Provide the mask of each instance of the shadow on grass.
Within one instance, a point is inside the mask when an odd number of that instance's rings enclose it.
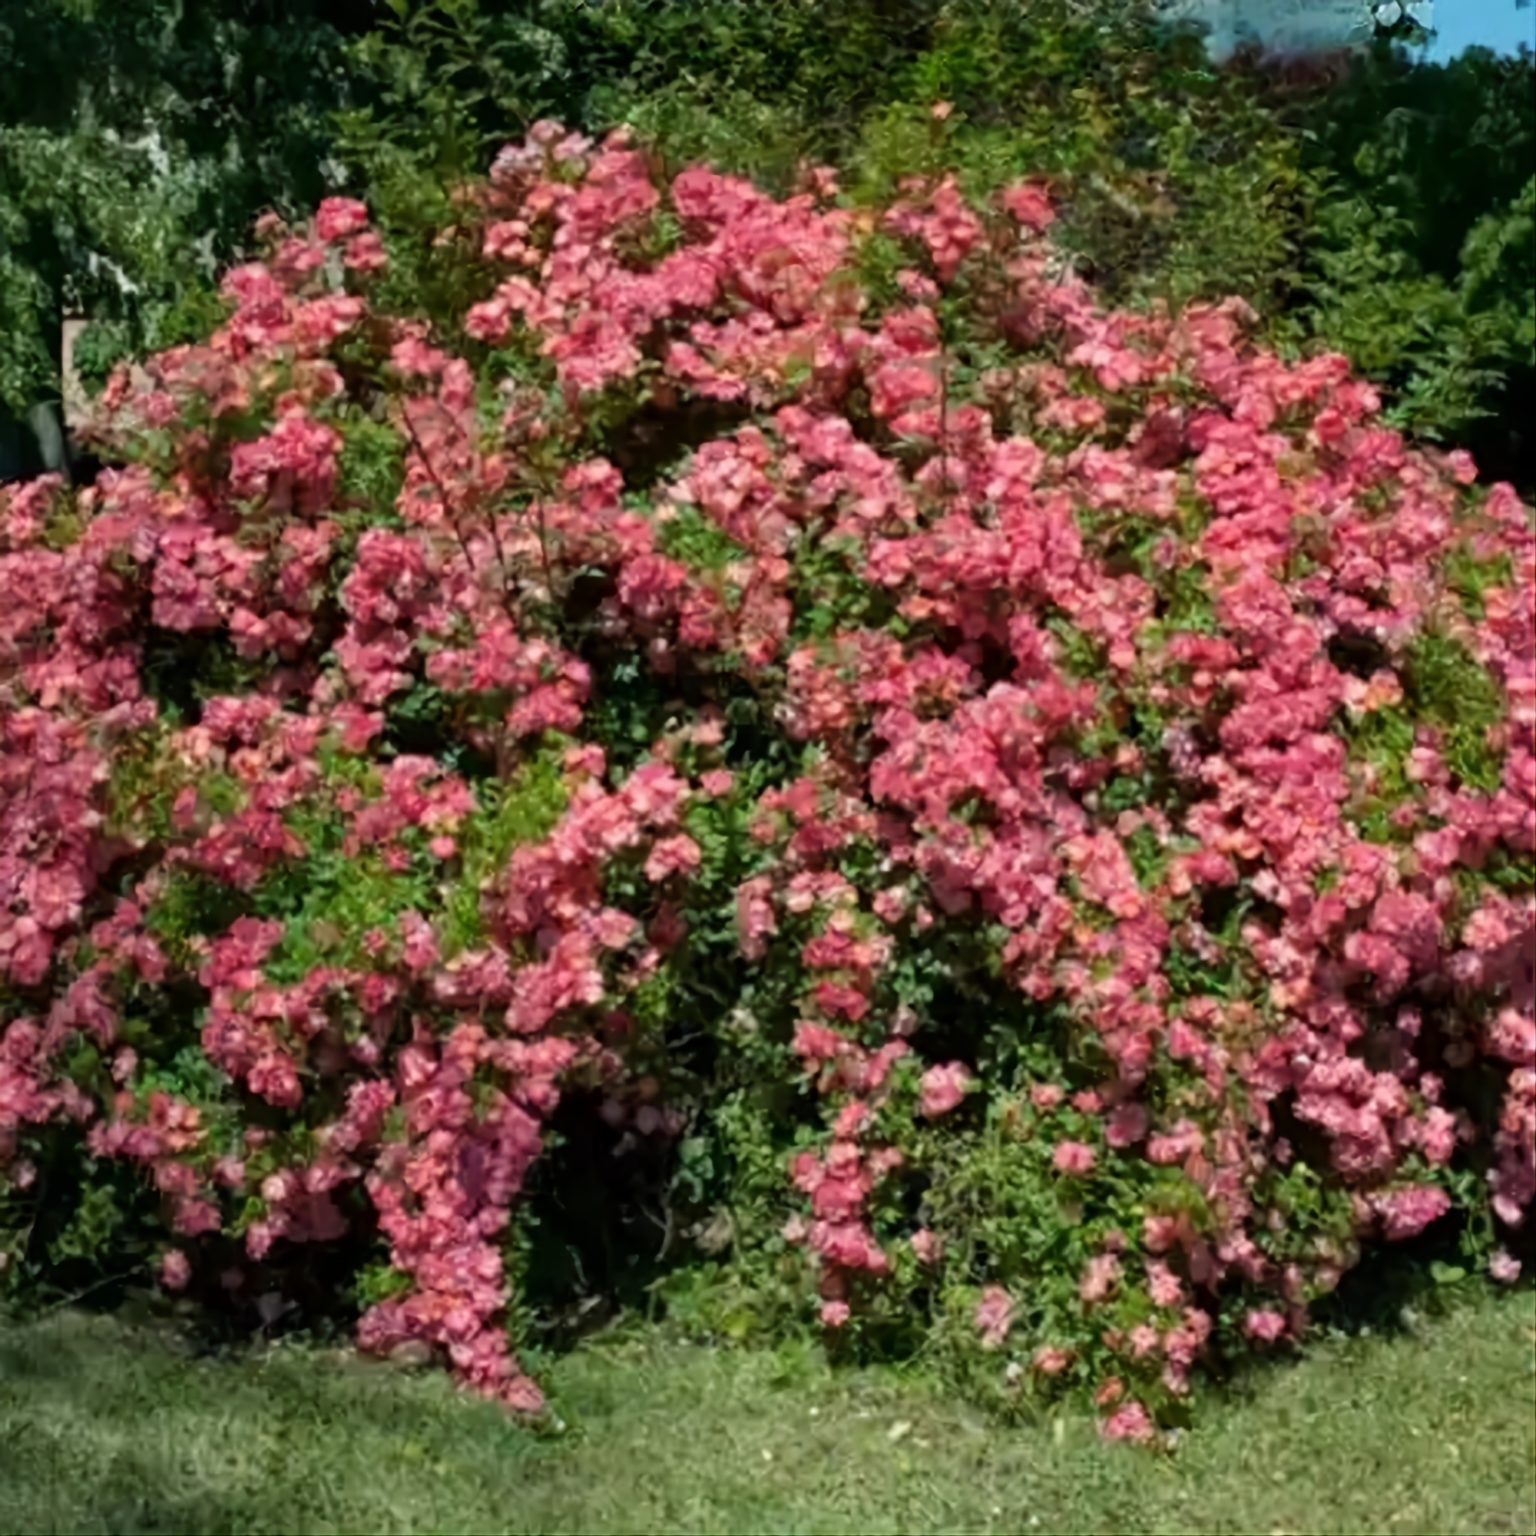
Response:
[[[17,1531],[55,1531],[119,1533],[235,1531],[254,1528],[282,1528],[282,1510],[230,1499],[227,1492],[205,1480],[191,1480],[185,1461],[171,1454],[117,1447],[108,1454],[99,1454],[103,1415],[77,1412],[66,1417],[47,1412],[34,1422],[8,1426],[5,1453],[8,1470],[0,1476],[0,1489],[15,1474],[25,1488],[7,1490],[4,1528]],[[75,1446],[95,1443],[98,1453],[89,1467],[81,1467]],[[37,1380],[35,1370],[26,1379]]]
[[[556,1406],[585,1420],[587,1429],[550,1441],[528,1435],[491,1406],[460,1397],[439,1373],[417,1376],[291,1345],[212,1357],[193,1352],[174,1333],[71,1312],[0,1330],[0,1530],[89,1532],[367,1530],[920,1532],[1427,1530],[1514,1532],[1536,1527],[1530,1451],[1536,1416],[1536,1317],[1528,1295],[1499,1299],[1472,1285],[1444,1288],[1466,1300],[1411,1340],[1338,1341],[1209,1394],[1178,1457],[1150,1457],[1102,1445],[1081,1415],[1053,1428],[990,1423],[905,1374],[809,1367],[786,1384],[778,1357],[675,1346],[654,1332],[599,1341],[550,1364],[549,1384]]]
[[[453,1427],[470,1428],[445,1380],[402,1381],[398,1371],[291,1350],[265,1356],[251,1349],[200,1353],[170,1327],[123,1330],[109,1318],[59,1316],[0,1336],[0,1462],[0,1507],[10,1506],[0,1528],[138,1531],[284,1530],[315,1522],[331,1498],[324,1450],[342,1435],[382,1450],[410,1438],[423,1455],[442,1456],[452,1449]],[[12,1503],[3,1486],[14,1475],[26,1496]],[[337,1475],[356,1477],[355,1465],[341,1456]]]

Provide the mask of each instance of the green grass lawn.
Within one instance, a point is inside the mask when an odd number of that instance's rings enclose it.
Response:
[[[1532,1532],[1536,1526],[1536,1301],[1530,1294],[1472,1302],[1405,1335],[1321,1344],[1298,1366],[1261,1373],[1241,1392],[1206,1404],[1198,1427],[1170,1457],[1099,1445],[1089,1424],[1074,1418],[1020,1429],[989,1422],[911,1378],[888,1372],[832,1372],[808,1356],[713,1352],[636,1336],[591,1344],[552,1365],[548,1384],[568,1430],[544,1439],[518,1429],[493,1408],[456,1396],[444,1380],[290,1346],[225,1358],[196,1357],[165,1332],[72,1313],[0,1329],[0,1531],[799,1532]]]

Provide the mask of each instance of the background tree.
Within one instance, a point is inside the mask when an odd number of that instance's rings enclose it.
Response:
[[[1214,65],[1189,19],[1158,0],[600,0],[120,0],[14,0],[0,17],[0,50],[16,64],[0,85],[0,409],[18,415],[57,396],[59,318],[68,310],[92,317],[78,360],[90,379],[123,353],[194,335],[207,319],[213,274],[238,251],[262,208],[291,213],[334,187],[366,197],[397,244],[397,283],[439,292],[443,314],[459,309],[450,262],[430,240],[448,219],[452,188],[486,166],[495,147],[545,115],[595,134],[627,122],[671,165],[700,158],[787,189],[806,160],[836,164],[854,196],[873,201],[908,169],[955,165],[973,193],[1025,172],[1050,177],[1062,211],[1061,241],[1110,294],[1135,302],[1240,292],[1259,309],[1277,345],[1341,347],[1389,393],[1399,418],[1419,431],[1473,448],[1491,471],[1536,486],[1530,441],[1519,425],[1532,401],[1531,180],[1536,168],[1532,60],[1475,52],[1449,65],[1423,65],[1404,45],[1421,35],[1415,8],[1375,9],[1376,48],[1282,65],[1250,54]]]

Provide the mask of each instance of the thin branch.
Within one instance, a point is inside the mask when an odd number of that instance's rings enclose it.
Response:
[[[432,484],[440,496],[451,528],[464,556],[471,575],[475,574],[474,560],[468,543],[457,521],[452,501],[445,485],[433,465],[423,442],[410,417],[408,406],[408,399],[402,402],[401,418],[415,450]]]

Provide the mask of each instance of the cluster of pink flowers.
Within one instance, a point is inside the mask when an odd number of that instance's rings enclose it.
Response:
[[[98,1157],[131,1159],[166,1200],[165,1285],[184,1288],[220,1230],[258,1263],[282,1244],[342,1241],[363,1193],[401,1288],[362,1317],[366,1348],[425,1343],[474,1387],[527,1412],[539,1403],[506,1338],[505,1234],[565,1082],[584,1072],[624,1114],[633,994],[688,963],[690,894],[715,868],[691,815],[738,803],[752,867],[734,886],[739,976],[791,975],[781,1043],[824,1139],[787,1168],[785,1236],[809,1257],[824,1323],[846,1329],[884,1293],[962,1297],[978,1345],[1039,1385],[1092,1378],[1111,1438],[1150,1439],[1159,1401],[1184,1395],[1220,1314],[1257,1347],[1288,1340],[1366,1242],[1415,1239],[1452,1212],[1450,1172],[1475,1159],[1506,1242],[1520,1242],[1536,1190],[1536,533],[1509,487],[1477,488],[1470,464],[1407,445],[1340,357],[1286,363],[1251,344],[1241,302],[1141,314],[1108,310],[1052,257],[1048,192],[1023,182],[980,207],[951,180],[913,181],[878,219],[844,206],[829,172],[786,201],[699,167],[664,185],[626,137],[596,145],[542,123],[461,204],[479,287],[459,357],[445,328],[376,309],[369,290],[389,254],[360,203],[330,199],[306,232],[267,224],[268,257],[229,274],[225,326],[113,380],[102,399],[101,451],[132,461],[75,495],[53,479],[0,492],[0,1173],[23,1189],[32,1137],[75,1126]],[[984,1122],[1043,1146],[1041,1177],[1094,1234],[1053,1309],[1023,1304],[1037,1279],[928,1221],[945,1158]],[[961,940],[984,943],[989,996],[1054,1031],[1065,1085],[1006,1077],[982,1048],[992,1021],[931,1016],[901,969]],[[126,1004],[182,1008],[225,1091],[207,1103],[169,1093],[119,1038]],[[612,655],[633,655],[678,713],[627,775],[611,770],[594,717]],[[717,425],[675,468],[642,483],[592,446],[644,393],[648,410]],[[762,704],[793,767],[748,793],[722,721],[743,696]],[[499,795],[555,743],[564,809],[533,832],[499,833]],[[338,859],[395,905],[360,920],[336,881],[330,911],[267,899],[285,881],[320,880]],[[390,505],[347,489],[359,420],[387,432],[401,469]],[[163,917],[192,880],[221,891],[239,915],[169,942]],[[906,242],[894,298],[875,304],[854,275],[866,240]],[[165,655],[234,658],[190,705],[159,669]],[[1302,1160],[1342,1214],[1303,1231],[1285,1181]],[[1129,1186],[1154,1191],[1132,1237],[1105,1214]],[[992,363],[978,372],[956,356],[953,313],[963,311]],[[65,1069],[77,1040],[107,1063],[110,1091]],[[678,1127],[647,1092],[648,1126]]]
[[[441,1347],[465,1383],[521,1412],[536,1412],[543,1404],[539,1390],[512,1358],[502,1318],[507,1299],[500,1239],[512,1203],[543,1147],[543,1120],[558,1098],[558,1080],[579,1051],[574,1041],[552,1038],[531,1047],[518,1040],[492,1038],[479,1025],[464,1023],[439,1043],[426,1031],[400,1054],[397,1073],[406,1123],[404,1139],[385,1146],[368,1177],[368,1189],[389,1242],[392,1265],[412,1280],[413,1288],[403,1299],[380,1302],[364,1315],[358,1329],[363,1347],[384,1352],[411,1339]],[[477,1106],[473,1090],[477,1073],[490,1066],[501,1083]]]

